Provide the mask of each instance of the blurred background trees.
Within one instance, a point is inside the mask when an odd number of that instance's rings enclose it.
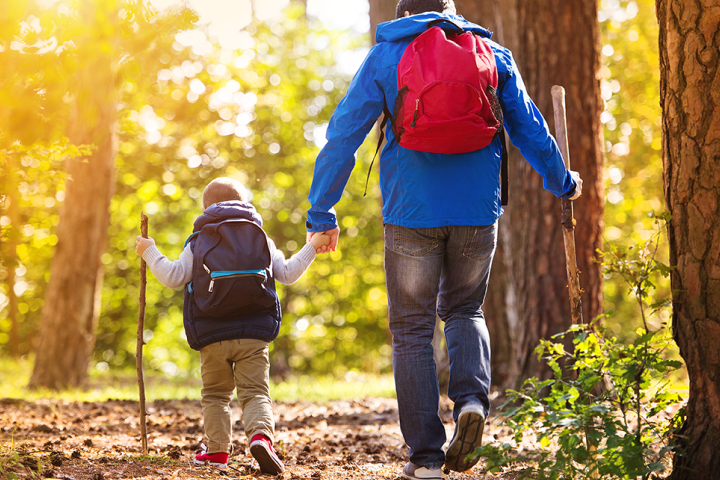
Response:
[[[139,262],[133,248],[141,210],[150,215],[150,231],[162,252],[176,259],[200,209],[198,200],[206,182],[219,175],[234,176],[254,192],[253,202],[264,217],[268,233],[288,257],[304,244],[304,218],[314,159],[324,141],[324,128],[371,42],[364,28],[339,29],[321,23],[322,15],[310,13],[313,0],[305,2],[284,2],[270,14],[260,12],[268,2],[257,2],[253,19],[240,26],[231,40],[217,36],[190,11],[178,7],[156,12],[148,2],[119,2],[110,51],[101,52],[114,79],[108,93],[117,101],[117,150],[112,184],[99,192],[110,194],[106,246],[98,252],[99,268],[82,260],[82,272],[104,270],[92,311],[97,322],[89,364],[98,371],[134,366]],[[82,21],[76,1],[36,2],[28,0],[0,7],[0,347],[1,353],[33,357],[42,343],[40,336],[70,325],[70,312],[54,315],[61,326],[41,327],[46,309],[59,307],[52,285],[51,262],[59,251],[61,208],[70,198],[68,157],[78,166],[91,167],[102,143],[96,138],[69,135],[74,79],[92,65],[83,29],[99,18]],[[361,197],[372,151],[371,142],[358,153],[357,169],[337,207],[344,238],[341,250],[318,260],[297,284],[281,288],[284,316],[281,334],[272,345],[273,374],[308,373],[344,375],[350,370],[383,373],[391,369],[384,282],[380,195],[376,175],[371,176],[368,197]],[[598,193],[596,208],[605,201],[604,237],[625,247],[648,238],[652,230],[648,212],[663,209],[657,74],[657,24],[652,0],[601,0],[597,10],[602,37],[600,75],[605,167],[592,174],[602,178],[607,194]],[[168,289],[149,279],[145,357],[149,367],[175,379],[194,375],[198,360],[182,336],[182,292]],[[616,335],[632,330],[633,308],[625,308],[626,294],[612,279],[604,284],[606,309],[616,312],[604,322]],[[542,104],[546,83],[562,83],[543,70],[525,73],[532,96]],[[571,159],[576,166],[598,159],[582,157],[571,146]],[[375,0],[364,7],[376,21],[375,5],[396,2]],[[96,88],[109,83],[98,73],[88,81]],[[460,13],[473,11],[474,2],[457,2]],[[511,168],[513,182],[523,179],[516,162]],[[72,275],[60,283],[76,294]],[[517,187],[511,190],[511,206],[522,198]],[[553,75],[577,66],[558,63]],[[593,268],[588,262],[580,281],[586,282]],[[57,261],[70,273],[74,261]],[[493,27],[484,16],[468,19]],[[528,49],[519,59],[530,62],[533,52]],[[498,25],[496,40],[508,34]],[[100,125],[85,123],[95,133]],[[586,128],[570,125],[570,132]]]

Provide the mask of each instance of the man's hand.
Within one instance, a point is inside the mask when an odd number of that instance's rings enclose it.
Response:
[[[331,238],[330,239],[329,244],[320,246],[319,248],[316,248],[316,254],[320,254],[325,253],[332,251],[336,251],[340,230],[338,226],[335,229],[323,232],[315,232],[318,233],[323,233]],[[313,236],[313,232],[307,232],[307,242],[310,243]]]
[[[578,172],[574,171],[571,170],[570,173],[577,186],[576,187],[575,194],[569,199],[571,200],[575,200],[581,196],[582,192],[583,181],[580,176]]]
[[[145,238],[141,236],[136,236],[136,253],[142,257],[143,253],[148,248],[155,245],[154,239],[150,238]]]

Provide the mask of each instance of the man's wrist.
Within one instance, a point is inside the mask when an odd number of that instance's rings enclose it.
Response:
[[[326,223],[318,224],[314,224],[309,221],[306,221],[306,228],[309,233],[317,233],[330,231],[338,228],[338,224],[330,224]]]
[[[577,184],[576,184],[561,198],[568,199],[572,198],[575,194],[577,190]]]
[[[334,212],[328,211],[325,212],[308,210],[306,218],[306,227],[307,231],[312,233],[329,231],[337,227],[337,218]]]

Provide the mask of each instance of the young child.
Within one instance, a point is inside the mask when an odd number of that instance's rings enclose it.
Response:
[[[278,475],[286,468],[273,449],[274,423],[269,387],[269,366],[268,345],[278,334],[281,314],[273,279],[289,285],[299,279],[313,261],[318,248],[329,243],[329,236],[321,234],[312,236],[307,244],[288,261],[263,232],[261,216],[248,201],[247,189],[239,182],[230,178],[217,178],[208,184],[203,193],[203,214],[196,219],[193,233],[177,261],[170,261],[157,249],[152,238],[136,237],[136,251],[146,261],[155,277],[165,286],[175,288],[185,285],[184,326],[190,346],[200,352],[201,364],[203,420],[207,444],[205,452],[195,456],[194,463],[225,468],[232,449],[231,438],[232,416],[230,404],[235,387],[242,407],[245,433],[250,442],[250,453],[257,461],[263,474]],[[218,263],[228,262],[229,268],[218,269]],[[224,235],[223,244],[219,241],[218,233]]]

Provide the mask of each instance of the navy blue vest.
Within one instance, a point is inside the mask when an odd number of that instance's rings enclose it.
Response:
[[[267,269],[264,287],[271,295],[271,305],[267,307],[242,310],[220,317],[208,315],[199,308],[196,302],[193,284],[198,276],[199,269],[205,268],[198,260],[195,250],[199,239],[198,234],[202,235],[203,226],[207,229],[217,228],[217,224],[230,220],[248,220],[259,227],[253,234],[254,227],[246,230],[254,238],[247,238],[247,244],[259,245],[259,234],[267,242],[266,236],[261,232],[262,218],[251,204],[238,201],[229,201],[215,204],[209,207],[195,220],[193,234],[189,241],[194,254],[193,267],[193,281],[185,287],[183,315],[185,331],[190,347],[196,350],[220,341],[248,338],[257,339],[269,342],[277,337],[281,320],[281,311],[271,267]]]

